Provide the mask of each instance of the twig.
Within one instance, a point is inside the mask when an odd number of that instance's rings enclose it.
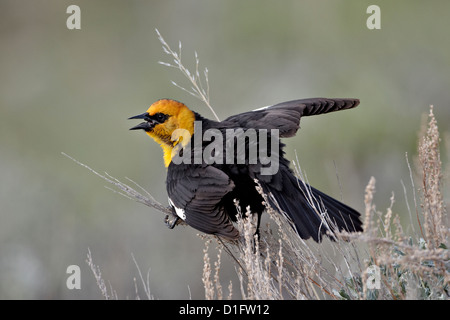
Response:
[[[153,208],[167,215],[172,213],[171,209],[163,205],[157,201],[146,191],[145,191],[148,196],[148,198],[128,185],[111,176],[110,174],[106,173],[103,175],[99,173],[85,164],[79,161],[63,152],[61,154],[70,159],[79,165],[87,169],[96,175],[124,192],[124,193],[118,191],[113,189],[109,188],[108,189],[123,196],[141,203]],[[128,180],[143,190],[145,190],[142,187],[132,180],[128,178],[125,178]]]
[[[92,255],[90,250],[88,247],[88,250],[86,262],[90,268],[96,280],[98,286],[103,296],[106,300],[110,300],[114,298],[117,299],[117,295],[110,285],[110,288],[111,294],[108,293],[108,290],[105,282],[102,277],[101,273],[100,268],[93,263]]]
[[[135,258],[133,252],[131,255],[134,262],[138,271],[143,287],[146,295],[149,300],[153,300],[154,299],[152,295],[151,295],[149,283],[149,278],[150,268],[147,273],[146,281],[144,281],[144,279],[138,264]],[[137,288],[136,289],[137,291]]]
[[[173,57],[173,61],[174,65],[170,63],[159,61],[159,64],[169,67],[175,68],[180,70],[185,77],[192,83],[191,91],[177,84],[176,82],[172,81],[172,84],[195,97],[204,102],[213,114],[217,121],[221,121],[220,120],[210,103],[209,90],[208,69],[205,67],[203,74],[205,80],[206,88],[203,86],[199,70],[199,57],[196,51],[195,54],[196,69],[195,73],[191,73],[182,63],[181,58],[181,52],[182,46],[180,41],[178,50],[179,49],[178,53],[172,50],[162,36],[158,29],[155,30],[158,36],[158,38],[162,45],[165,53]]]
[[[418,206],[416,196],[414,181],[412,174],[412,171],[407,154],[407,152],[405,155],[407,164],[410,174],[410,178],[413,190],[413,196],[416,212],[416,216],[420,230],[421,235],[423,239],[425,238],[421,222],[419,216]]]

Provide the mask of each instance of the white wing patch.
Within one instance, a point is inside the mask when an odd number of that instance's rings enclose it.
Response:
[[[267,109],[273,106],[271,105],[263,107],[257,109],[251,110],[254,111],[259,111]]]
[[[185,210],[181,208],[176,207],[173,202],[169,197],[168,199],[169,205],[174,208],[177,215],[178,216],[183,220],[186,220]]]

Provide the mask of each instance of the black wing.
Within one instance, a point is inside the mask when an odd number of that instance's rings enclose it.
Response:
[[[350,109],[356,107],[359,103],[359,99],[338,99],[316,98],[296,100],[281,103],[271,106],[231,116],[223,121],[232,123],[240,127],[246,128],[263,129],[279,129],[279,137],[293,137],[299,128],[300,118],[304,116],[316,115],[336,111]]]
[[[182,218],[188,225],[202,232],[210,234],[215,234],[234,239],[238,237],[238,231],[233,225],[225,211],[222,201],[225,195],[232,191],[234,187],[234,182],[222,171],[209,165],[177,164],[170,163],[168,170],[167,181],[166,181],[169,200],[175,214]]]

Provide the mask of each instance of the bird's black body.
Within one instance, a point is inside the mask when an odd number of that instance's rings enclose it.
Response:
[[[169,199],[175,214],[183,218],[187,224],[205,233],[215,234],[229,238],[236,238],[239,234],[232,222],[235,221],[237,211],[233,200],[238,200],[242,212],[246,212],[246,207],[250,206],[251,212],[261,215],[264,210],[263,199],[256,189],[255,179],[257,179],[263,190],[268,196],[269,204],[291,220],[299,236],[304,239],[312,238],[318,242],[327,231],[345,230],[350,231],[363,231],[358,212],[337,200],[313,188],[296,178],[289,166],[289,161],[284,158],[283,145],[280,141],[277,150],[270,150],[271,155],[278,155],[278,170],[272,174],[262,174],[261,169],[265,166],[259,160],[255,163],[245,159],[245,163],[239,163],[236,158],[234,163],[217,163],[170,163],[166,182]],[[266,129],[268,142],[275,138],[270,135],[270,129],[277,129],[280,138],[294,136],[298,129],[301,117],[354,108],[360,103],[358,99],[332,99],[316,98],[310,99],[290,101],[266,108],[232,116],[220,122],[208,120],[195,113],[195,118],[202,123],[202,134],[208,129],[217,129],[225,137],[228,129]],[[202,145],[192,147],[194,139],[201,132],[195,132],[192,138],[190,150],[192,157],[197,147],[203,150],[211,141],[202,141]],[[247,140],[245,149],[248,153],[249,145]],[[326,216],[320,214],[326,212]]]

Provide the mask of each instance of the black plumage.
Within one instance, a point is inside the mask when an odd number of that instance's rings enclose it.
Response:
[[[278,170],[275,174],[262,174],[261,169],[265,167],[260,161],[254,162],[247,158],[241,163],[237,161],[238,153],[234,153],[234,163],[227,163],[225,149],[214,152],[221,152],[222,163],[193,163],[194,154],[198,148],[205,149],[212,141],[203,141],[198,147],[194,143],[194,136],[201,133],[195,132],[190,144],[180,152],[190,151],[192,163],[169,163],[166,183],[169,198],[175,214],[184,219],[187,224],[205,233],[220,235],[232,239],[238,237],[239,233],[232,223],[236,218],[237,211],[234,203],[235,199],[239,201],[242,213],[246,211],[246,207],[250,206],[252,212],[261,215],[264,209],[262,196],[256,191],[254,178],[258,180],[263,190],[269,197],[270,205],[291,220],[299,236],[304,239],[312,238],[316,241],[321,241],[323,234],[337,230],[362,231],[362,226],[358,212],[337,200],[309,186],[297,178],[289,167],[289,162],[284,156],[283,143],[279,142],[279,149],[270,151],[279,157]],[[267,141],[273,138],[270,134],[270,129],[278,129],[280,138],[291,137],[295,135],[299,127],[301,117],[354,108],[360,103],[358,99],[335,99],[316,98],[285,102],[266,108],[234,115],[220,122],[213,121],[196,114],[194,118],[202,123],[202,133],[209,129],[218,129],[226,141],[227,130],[267,129]],[[245,151],[249,153],[249,139],[245,139]],[[327,216],[320,215],[325,209]]]

